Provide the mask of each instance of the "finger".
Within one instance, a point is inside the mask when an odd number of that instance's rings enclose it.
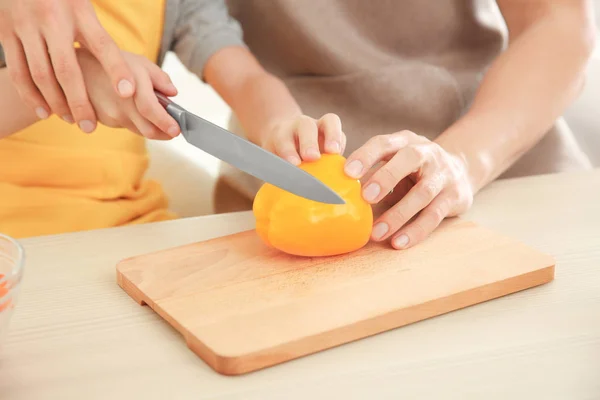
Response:
[[[286,135],[282,135],[274,140],[274,150],[277,155],[286,160],[292,164],[297,166],[301,163],[301,159],[298,153],[297,148],[295,142],[295,138],[290,134]]]
[[[152,63],[148,59],[144,64],[144,68],[136,73],[140,78],[136,79],[138,88],[135,99],[138,110],[143,116],[154,124],[162,131],[172,137],[176,137],[181,131],[179,124],[175,121],[158,101],[154,92],[155,89],[168,96],[177,96],[177,90],[171,81],[168,74],[161,70],[157,65]]]
[[[22,40],[28,65],[33,81],[41,93],[44,97],[52,112],[61,117],[70,115],[70,111],[64,94],[56,78],[47,50],[46,44],[38,33],[31,32],[22,36]]]
[[[449,213],[449,202],[448,197],[441,194],[424,209],[421,212],[418,217],[401,229],[392,239],[392,246],[397,249],[405,249],[413,246],[425,240],[439,225]]]
[[[77,122],[81,129],[87,133],[91,133],[97,125],[97,117],[88,96],[83,77],[71,40],[64,36],[59,32],[54,31],[47,34],[47,43],[53,68],[57,79],[66,97],[67,103],[71,114],[62,118],[69,122],[73,121]]]
[[[149,60],[145,59],[145,66],[147,69],[151,79],[153,87],[160,92],[170,97],[176,96],[178,92],[169,75],[159,67],[155,64]]]
[[[166,140],[173,138],[167,134],[163,132],[153,124],[147,120],[144,116],[132,110],[130,116],[131,122],[136,126],[134,132],[139,134],[149,139],[158,140]]]
[[[19,95],[26,104],[34,110],[38,118],[43,119],[47,119],[50,115],[51,110],[40,91],[35,84],[30,74],[24,50],[19,39],[13,37],[2,43],[5,54],[5,59],[10,77],[13,84]]]
[[[86,47],[96,58],[101,64],[103,68],[113,83],[114,88],[121,97],[126,98],[133,96],[136,90],[135,84],[134,75],[117,45],[99,22],[91,2],[83,2],[81,7],[77,7],[75,11],[78,15],[78,27],[82,37],[81,40]]]
[[[380,161],[387,160],[397,153],[401,148],[405,147],[412,138],[411,136],[415,136],[412,132],[404,131],[403,132],[386,135],[381,135],[370,138],[366,143],[351,154],[346,161],[345,168],[345,173],[349,176],[353,178],[359,179],[371,168]]]
[[[418,213],[425,208],[436,198],[443,188],[442,174],[429,177],[425,177],[416,184],[410,190],[400,201],[381,216],[374,225],[372,236],[375,241],[384,240],[402,227]]]
[[[320,118],[318,122],[319,135],[324,138],[324,145],[323,147],[325,152],[333,154],[340,154],[341,150],[343,132],[342,134],[342,126],[340,118],[335,114],[329,113]]]
[[[410,190],[414,185],[413,180],[409,177],[408,177],[401,180],[393,189],[388,195],[383,198],[380,202],[373,206],[375,220],[381,216],[387,211],[401,200]],[[377,215],[375,215],[375,211],[377,211]]]
[[[421,168],[427,160],[427,150],[417,144],[399,149],[389,162],[382,165],[379,169],[375,171],[365,183],[363,191],[363,198],[370,203],[377,203],[384,197],[403,179],[413,172]]]
[[[146,120],[159,130],[171,137],[176,137],[180,132],[180,128],[176,121],[169,115],[163,106],[161,106],[155,94],[153,85],[148,74],[148,70],[141,68],[135,73],[138,77],[136,81],[138,89],[135,96],[135,103],[138,111],[142,118]]]
[[[301,116],[298,120],[295,131],[296,136],[298,139],[300,154],[303,160],[312,161],[320,158],[318,139],[319,138],[317,125],[313,119],[307,116]]]

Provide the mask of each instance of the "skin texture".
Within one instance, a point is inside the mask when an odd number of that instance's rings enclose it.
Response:
[[[3,45],[10,77],[22,101],[42,120],[54,113],[69,123],[77,123],[83,132],[90,133],[96,129],[97,115],[88,94],[84,74],[78,62],[73,42],[78,42],[98,60],[104,73],[108,76],[110,86],[117,96],[124,99],[132,98],[139,89],[136,79],[137,75],[124,55],[101,25],[89,0],[0,0],[0,41]],[[138,109],[145,122],[140,121],[138,125],[154,124],[166,133],[171,128],[171,137],[175,134],[173,122],[165,111],[146,106],[142,102]]]
[[[139,110],[144,110],[146,114],[164,112],[154,93],[155,89],[164,93],[169,96],[173,96],[177,93],[168,76],[157,66],[141,56],[123,52],[122,56],[130,69],[133,73],[132,78],[138,89],[134,96],[127,98],[120,97],[111,87],[110,78],[104,71],[102,66],[92,54],[81,48],[75,54],[93,106],[97,111],[98,120],[105,125],[118,128],[123,127],[152,139],[169,139],[173,136],[164,132],[173,126],[177,126],[176,132],[172,132],[174,137],[178,134],[179,128],[176,122],[169,116],[166,124],[159,127],[146,119]],[[10,135],[38,121],[37,117],[33,111],[22,102],[11,80],[7,69],[0,69],[0,138]]]
[[[256,231],[265,243],[288,254],[313,257],[338,255],[354,251],[364,246],[369,240],[373,218],[371,206],[361,196],[361,183],[345,175],[343,169],[345,158],[339,155],[328,154],[315,161],[306,161],[301,164],[300,168],[317,177],[342,197],[346,203],[342,205],[325,204],[302,198],[267,183],[261,187],[254,200],[253,209],[256,220]]]

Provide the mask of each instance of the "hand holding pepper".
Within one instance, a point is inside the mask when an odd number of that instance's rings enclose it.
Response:
[[[376,219],[371,236],[373,240],[382,241],[392,237],[391,243],[394,248],[401,249],[410,247],[425,239],[441,222],[445,217],[455,216],[469,209],[473,200],[473,191],[468,177],[466,165],[461,158],[446,151],[440,145],[410,131],[403,131],[389,135],[375,136],[349,156],[345,166],[345,171],[350,177],[359,179],[372,172],[371,176],[363,183],[362,197],[371,204],[381,203],[396,187],[402,193],[393,193],[394,197],[401,196],[398,202]],[[383,165],[370,171],[375,165],[383,161]]]

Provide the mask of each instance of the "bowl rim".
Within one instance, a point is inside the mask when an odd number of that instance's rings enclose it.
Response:
[[[4,277],[9,280],[13,280],[17,277],[17,282],[19,281],[23,273],[24,266],[25,260],[25,252],[24,248],[20,242],[16,239],[12,237],[5,234],[0,233],[0,239],[4,239],[14,245],[17,251],[17,259],[11,271],[9,276]]]

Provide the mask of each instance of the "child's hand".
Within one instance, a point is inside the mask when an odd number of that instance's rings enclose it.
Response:
[[[102,66],[90,52],[80,49],[77,55],[91,102],[96,112],[99,121],[106,126],[118,128],[122,127],[151,139],[170,139],[180,134],[180,127],[159,103],[154,90],[161,92],[168,96],[176,95],[177,91],[167,74],[154,64],[144,57],[123,51],[123,57],[131,70],[135,81],[136,93],[132,98],[122,98],[115,93],[110,78],[104,71]]]
[[[274,125],[262,136],[261,145],[266,149],[278,155],[296,166],[303,160],[312,161],[320,158],[321,153],[338,154],[343,154],[346,144],[346,137],[342,130],[340,118],[335,114],[327,114],[317,120],[304,115],[284,120]]]

